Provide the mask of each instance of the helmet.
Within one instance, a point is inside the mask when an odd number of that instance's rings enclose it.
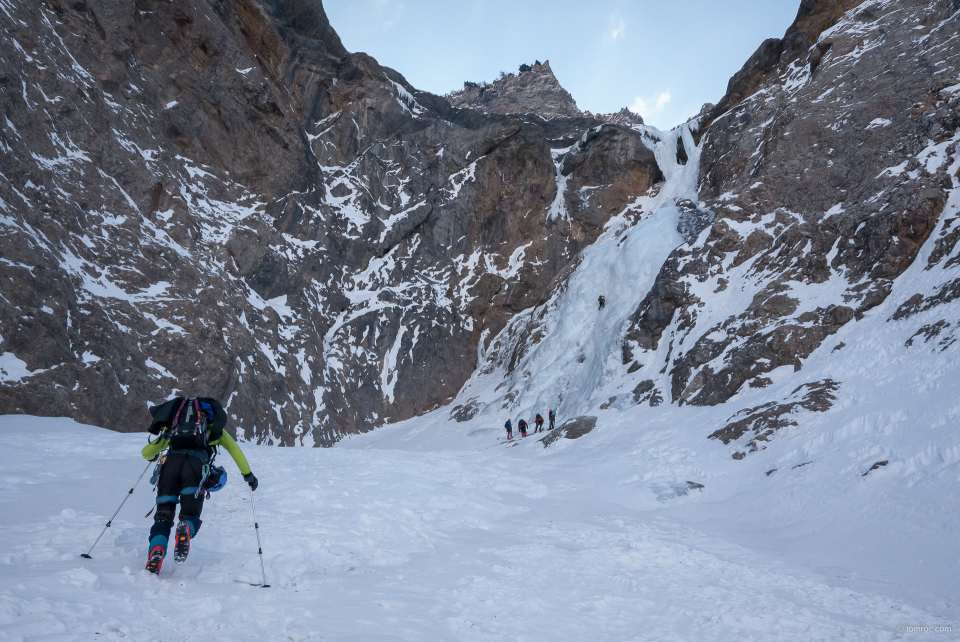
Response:
[[[223,467],[217,466],[211,466],[208,476],[203,485],[203,490],[207,492],[214,492],[223,488],[227,482],[227,472]]]

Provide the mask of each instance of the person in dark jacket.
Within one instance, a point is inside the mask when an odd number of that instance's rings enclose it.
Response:
[[[598,301],[599,305],[598,310],[604,308],[605,304],[605,298],[602,294],[598,297]]]
[[[507,432],[507,436],[508,440],[513,440],[513,426],[509,417],[504,426]]]
[[[520,431],[522,437],[527,437],[527,429],[528,425],[526,421],[521,418],[518,423],[518,428]]]
[[[535,423],[536,427],[535,432],[539,433],[543,431],[544,420],[542,416],[537,412],[535,419]]]
[[[548,415],[549,423],[549,430],[553,430],[555,427],[555,414],[553,410],[554,409],[549,409]]]
[[[168,404],[177,409],[157,439],[147,444],[142,450],[142,456],[149,461],[156,460],[164,450],[168,450],[161,462],[157,488],[156,511],[149,537],[147,571],[158,575],[166,554],[177,505],[181,504],[175,539],[175,561],[182,564],[189,552],[190,540],[197,534],[202,522],[200,518],[205,496],[204,489],[213,486],[213,480],[205,484],[215,446],[222,446],[232,457],[251,490],[256,490],[259,484],[237,442],[215,422],[214,403],[225,423],[225,415],[219,403],[208,398],[192,399],[178,398],[150,410],[164,409]],[[187,424],[194,426],[194,432],[188,435],[180,434],[172,427]]]

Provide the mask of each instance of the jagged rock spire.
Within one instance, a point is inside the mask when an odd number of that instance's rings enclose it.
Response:
[[[449,100],[454,106],[478,109],[486,112],[503,113],[534,113],[546,117],[577,117],[583,115],[572,96],[560,84],[553,72],[548,61],[531,65],[529,70],[506,75],[489,84],[483,85],[471,83],[462,90],[448,95]]]

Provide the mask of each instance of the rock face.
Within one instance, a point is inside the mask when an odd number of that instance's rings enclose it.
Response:
[[[546,448],[559,439],[564,438],[574,440],[579,438],[593,431],[597,423],[597,417],[593,416],[581,416],[566,422],[562,425],[550,431],[540,440]]]
[[[508,74],[489,84],[467,83],[462,91],[452,93],[448,97],[453,106],[475,109],[490,113],[513,114],[533,113],[546,117],[578,117],[584,115],[577,107],[573,97],[559,84],[548,61],[523,66],[518,74]]]
[[[643,118],[625,107],[618,112],[611,114],[603,114],[596,117],[603,121],[610,124],[624,125],[627,126],[640,125],[644,124]]]
[[[521,112],[539,112],[549,120],[456,108],[443,98],[416,91],[400,74],[342,46],[318,1],[234,0],[215,3],[53,0],[0,6],[0,82],[4,120],[0,127],[0,276],[0,413],[63,415],[118,430],[142,430],[146,406],[175,394],[217,396],[233,416],[232,430],[248,439],[281,444],[331,444],[344,435],[425,412],[452,399],[475,367],[478,353],[514,314],[539,302],[612,216],[660,180],[659,165],[637,131],[581,115],[545,63],[515,79],[531,102],[512,96]]]
[[[763,388],[771,382],[766,375],[779,368],[802,369],[805,359],[839,328],[860,318],[889,295],[894,280],[912,263],[937,226],[956,178],[960,151],[960,50],[955,37],[960,23],[956,3],[903,0],[892,2],[803,2],[797,20],[782,40],[766,41],[730,83],[727,94],[701,125],[700,209],[716,213],[711,228],[673,252],[633,317],[623,345],[622,366],[640,364],[629,377],[655,382],[666,400],[706,406],[724,403],[746,385]],[[784,402],[767,406],[715,433],[725,441],[740,438],[749,428],[756,439],[765,438],[781,419],[772,418],[806,402]],[[952,253],[958,236],[949,223],[936,241],[940,264]]]
[[[523,415],[551,406],[562,418],[642,405],[658,418],[667,404],[702,406],[729,405],[730,410],[699,415],[727,418],[703,434],[727,445],[736,460],[763,449],[781,428],[818,421],[844,393],[846,376],[857,377],[833,334],[870,316],[867,327],[876,328],[879,304],[891,310],[889,323],[906,324],[907,347],[943,351],[957,342],[960,330],[947,305],[960,297],[960,39],[960,5],[929,0],[866,0],[861,3],[804,3],[784,39],[765,43],[731,82],[726,97],[671,133],[635,124],[655,153],[665,181],[636,201],[636,217],[612,221],[603,235],[581,254],[577,267],[546,302],[515,316],[491,345],[460,395],[476,413]],[[828,362],[845,363],[845,370],[822,372]],[[817,374],[802,374],[816,352]],[[599,294],[607,294],[603,312],[591,304]],[[918,279],[917,256],[925,263]]]
[[[400,74],[364,54],[345,51],[318,1],[47,0],[43,3],[0,3],[0,413],[60,415],[119,430],[142,430],[146,406],[175,394],[219,396],[233,418],[233,432],[261,443],[330,445],[343,436],[421,414],[460,397],[449,414],[458,421],[546,400],[564,416],[591,416],[601,406],[728,403],[742,390],[768,388],[782,367],[795,372],[833,334],[882,303],[922,251],[930,277],[899,304],[889,323],[924,320],[907,345],[947,347],[958,339],[956,318],[930,318],[960,295],[960,204],[960,8],[954,0],[805,0],[784,39],[766,41],[731,82],[724,98],[675,131],[659,132],[628,112],[597,117],[581,112],[546,64],[444,98],[415,90]],[[734,412],[714,436],[745,456],[800,414],[828,408],[843,380],[813,377],[789,395]],[[584,340],[582,319],[608,284],[622,295],[608,298],[607,317]],[[564,336],[570,355],[549,348],[550,337]]]

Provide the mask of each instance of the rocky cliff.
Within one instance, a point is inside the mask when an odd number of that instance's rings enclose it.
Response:
[[[346,52],[317,1],[233,0],[208,4],[157,0],[0,4],[0,87],[2,91],[0,182],[0,324],[0,412],[66,416],[118,430],[141,430],[146,406],[179,392],[223,398],[242,437],[282,444],[331,444],[343,435],[422,413],[452,399],[476,366],[478,348],[497,334],[512,315],[540,301],[609,219],[661,179],[657,163],[637,132],[581,116],[575,109],[550,120],[456,108],[444,99],[413,89],[401,75],[365,55]]]
[[[762,448],[782,426],[795,425],[800,415],[825,411],[842,396],[844,379],[858,374],[840,370],[830,377],[806,377],[804,365],[814,353],[836,354],[847,346],[830,338],[847,324],[857,324],[901,287],[889,323],[914,328],[907,345],[919,352],[913,367],[922,362],[922,350],[944,350],[956,341],[956,323],[947,304],[960,296],[957,222],[960,202],[960,4],[925,0],[872,0],[842,3],[805,1],[784,38],[765,42],[730,82],[727,96],[669,135],[642,127],[667,178],[655,199],[640,202],[643,218],[675,220],[681,234],[673,237],[661,222],[620,227],[583,253],[583,262],[562,293],[510,321],[457,402],[521,416],[544,407],[559,408],[562,416],[642,405],[730,406],[728,418],[710,435],[731,446],[735,459]],[[607,293],[608,306],[602,315],[582,304],[594,292]],[[924,281],[902,282],[923,248]],[[668,248],[660,255],[637,243],[643,234]],[[587,319],[573,332],[565,320],[573,315]],[[742,398],[762,400],[744,408]]]
[[[956,241],[960,81],[959,7],[954,0],[804,1],[785,38],[765,42],[732,80],[722,100],[673,132],[660,132],[625,113],[597,118],[579,111],[545,64],[444,98],[415,90],[398,72],[344,49],[317,1],[233,0],[212,3],[49,0],[38,5],[0,3],[0,146],[0,412],[63,415],[119,430],[141,429],[146,405],[177,393],[220,396],[244,438],[281,444],[331,444],[341,437],[450,404],[459,421],[535,403],[559,406],[567,417],[623,404],[729,404],[742,390],[762,390],[827,345],[827,339],[883,302],[924,247],[935,280],[905,300],[890,324],[924,318],[958,295]],[[743,456],[800,412],[817,412],[835,400],[843,380],[815,379],[756,408],[736,409],[715,435]],[[582,300],[595,307],[597,287],[619,288],[609,307],[623,317],[582,341]],[[952,342],[955,319],[925,320],[915,342]]]
[[[547,118],[562,117],[574,118],[585,115],[577,107],[574,99],[560,84],[553,72],[548,60],[542,63],[537,61],[532,65],[522,65],[518,73],[505,75],[489,84],[467,82],[462,90],[448,95],[451,104],[457,107],[475,109],[485,112],[507,114],[536,114]]]
[[[694,242],[677,249],[664,266],[655,285],[635,313],[623,349],[623,365],[653,361],[667,366],[661,378],[649,367],[633,376],[661,381],[663,397],[677,403],[712,405],[727,401],[744,386],[763,388],[778,368],[802,369],[804,360],[844,324],[855,322],[888,297],[894,282],[912,264],[925,242],[941,244],[941,262],[955,250],[944,236],[953,224],[941,215],[957,179],[960,135],[960,48],[954,41],[960,21],[957,3],[913,1],[805,2],[783,41],[765,43],[731,82],[702,136],[700,208],[716,212],[716,222]],[[817,390],[832,388],[822,382],[809,382]]]

